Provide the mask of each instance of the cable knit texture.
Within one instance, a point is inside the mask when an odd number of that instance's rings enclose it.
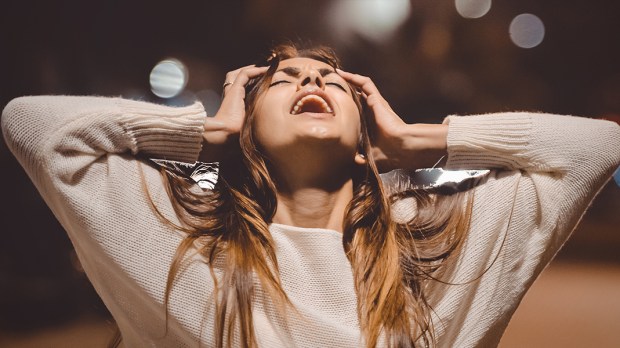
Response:
[[[143,156],[190,162],[198,158],[205,112],[201,104],[176,108],[114,98],[82,97],[26,97],[13,100],[3,111],[2,127],[5,140],[67,232],[92,283],[121,328],[125,347],[213,347],[213,324],[212,279],[202,257],[192,256],[172,287],[167,331],[163,301],[167,274],[176,249],[183,236],[157,217],[143,188],[147,188],[155,205],[173,222],[177,222],[158,171],[138,159]],[[447,169],[494,169],[486,182],[475,188],[473,216],[463,249],[444,279],[457,285],[433,284],[429,289],[439,347],[495,347],[523,295],[570,234],[593,198],[620,163],[620,127],[614,123],[575,117],[525,113],[504,113],[474,116],[450,116],[443,122],[449,125]],[[359,347],[361,343],[352,272],[342,247],[340,232],[272,224],[270,228],[275,243],[282,284],[299,313],[291,313],[286,321],[275,313],[273,304],[258,290],[253,313],[260,347]],[[414,207],[399,203],[398,214],[414,214]]]

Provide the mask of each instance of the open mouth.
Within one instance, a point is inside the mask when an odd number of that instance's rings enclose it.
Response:
[[[308,94],[299,99],[294,105],[290,113],[294,115],[307,112],[310,113],[326,113],[333,114],[333,111],[326,100],[322,97],[318,95],[314,94]]]

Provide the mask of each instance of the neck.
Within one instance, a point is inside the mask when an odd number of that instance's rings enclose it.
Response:
[[[351,175],[355,165],[351,163],[347,166],[342,166],[342,159],[340,163],[327,159],[322,160],[315,158],[311,161],[293,161],[289,159],[285,165],[276,166],[275,174],[276,182],[277,209],[273,219],[275,223],[300,227],[307,227],[331,229],[342,232],[345,211],[353,196],[353,181]]]
[[[281,224],[302,227],[309,227],[330,229],[342,232],[343,221],[346,208],[352,198],[352,181],[349,181],[336,191],[330,192],[318,187],[307,187],[285,192],[277,191],[277,200],[278,198],[277,210],[272,221]]]

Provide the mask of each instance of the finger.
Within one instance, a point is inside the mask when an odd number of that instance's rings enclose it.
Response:
[[[268,70],[268,66],[260,67],[251,66],[246,68],[241,69],[235,78],[233,82],[234,85],[238,84],[244,87],[250,79],[257,77],[263,74]]]
[[[347,72],[337,68],[337,72],[347,81],[351,84],[361,89],[361,94],[364,99],[369,107],[373,109],[377,107],[384,107],[391,111],[391,107],[387,101],[383,97],[374,83],[369,77],[364,76]]]
[[[336,69],[340,76],[342,76],[345,80],[349,82],[355,86],[361,88],[363,93],[364,93],[368,96],[375,94],[381,95],[378,89],[372,80],[368,77],[357,74],[347,72],[340,69]]]
[[[225,92],[229,86],[230,87],[233,84],[236,79],[238,75],[242,70],[255,67],[255,65],[249,65],[242,67],[227,73],[223,84],[223,91]]]
[[[229,72],[226,74],[225,83],[227,82],[231,82],[232,83],[241,70],[253,67],[256,65],[248,65],[243,67],[242,67]]]
[[[245,86],[248,82],[251,79],[265,73],[269,67],[255,67],[254,65],[250,65],[239,69],[233,72],[227,74],[227,79],[223,86],[224,97],[225,95],[230,93],[230,89],[232,88],[236,89],[236,94],[245,94]],[[232,80],[229,79],[229,74],[235,73]]]

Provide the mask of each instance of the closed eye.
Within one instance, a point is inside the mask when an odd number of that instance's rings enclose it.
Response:
[[[346,89],[341,84],[334,82],[329,82],[325,84],[327,85],[331,85],[337,87],[346,92]]]
[[[290,81],[284,80],[280,80],[273,82],[268,86],[270,87],[275,86],[280,84],[289,83],[290,83]]]

